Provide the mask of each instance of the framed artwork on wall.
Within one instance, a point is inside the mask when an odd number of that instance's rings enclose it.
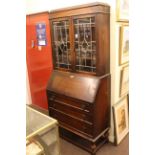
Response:
[[[129,113],[129,94],[127,94],[128,104],[128,115]]]
[[[116,2],[116,6],[117,8],[116,9],[117,21],[128,21],[129,19],[129,0],[117,0]]]
[[[128,94],[129,90],[129,68],[130,67],[126,66],[124,67],[123,67],[120,73],[120,97],[121,97]]]
[[[128,63],[129,59],[129,26],[127,25],[122,25],[121,27],[120,25],[119,33],[120,31],[119,36],[119,65],[124,65],[122,64]]]
[[[124,97],[117,103],[113,106],[114,119],[115,127],[115,137],[116,135],[115,142],[117,146],[123,139],[127,134],[129,131],[128,115],[128,111],[127,96]]]

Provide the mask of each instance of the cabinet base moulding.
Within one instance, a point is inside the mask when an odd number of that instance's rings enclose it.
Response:
[[[92,155],[96,155],[96,153],[103,145],[104,144],[107,142],[108,142],[108,130],[101,136],[95,141],[93,142],[87,139],[83,138],[80,136],[78,136],[78,135],[71,132],[61,127],[59,127],[60,137],[77,146],[83,149],[88,152]]]

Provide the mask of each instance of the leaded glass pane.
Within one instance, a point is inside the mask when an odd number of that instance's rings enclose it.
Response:
[[[53,49],[55,56],[56,61],[55,59],[56,68],[63,68],[70,69],[71,63],[70,64],[71,60],[70,44],[69,35],[69,21],[65,20],[63,21],[53,22]]]
[[[76,61],[76,70],[82,71],[95,72],[96,70],[96,48],[95,31],[95,18],[93,17],[90,17],[88,18],[75,19],[74,22],[74,28],[75,36],[74,34],[75,39],[75,43]]]

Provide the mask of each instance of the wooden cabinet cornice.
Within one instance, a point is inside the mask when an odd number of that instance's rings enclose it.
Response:
[[[94,3],[93,3],[82,5],[71,7],[60,9],[50,11],[50,15],[49,18],[51,19],[60,18],[73,16],[87,14],[102,13],[110,13],[110,9],[109,5],[105,3],[96,2]]]

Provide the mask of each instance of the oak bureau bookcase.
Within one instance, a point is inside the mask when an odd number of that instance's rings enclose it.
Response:
[[[110,124],[110,58],[110,6],[103,3],[92,3],[90,4],[51,11],[49,16],[51,32],[51,40],[54,65],[54,70],[47,84],[47,92],[49,115],[57,119],[60,127],[60,135],[65,139],[75,144],[91,153],[93,155],[95,155],[96,151],[107,141]]]

